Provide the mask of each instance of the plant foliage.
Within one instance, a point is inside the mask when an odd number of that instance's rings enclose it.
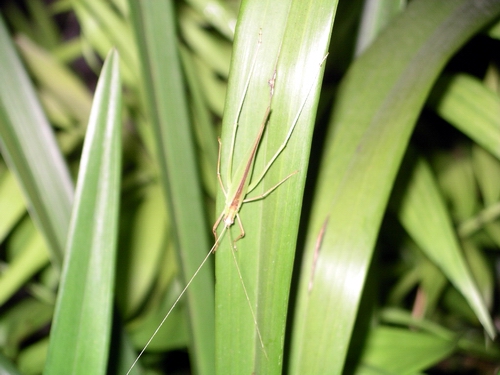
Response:
[[[497,373],[500,354],[494,323],[498,318],[498,254],[500,239],[500,59],[493,52],[500,47],[500,3],[496,0],[331,1],[323,0],[180,0],[5,1],[0,8],[0,271],[0,372],[7,374],[126,374],[142,349],[148,346],[130,374],[196,373],[203,374],[411,374]],[[232,228],[212,227],[226,206],[224,189],[239,182],[238,166],[246,163],[261,125],[266,126],[249,174],[251,188],[242,207]],[[149,339],[194,273],[198,274],[150,343]],[[214,243],[212,229],[223,235],[214,255],[197,271]]]

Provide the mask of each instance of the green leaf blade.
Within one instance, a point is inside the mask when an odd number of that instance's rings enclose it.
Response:
[[[182,268],[182,273],[185,283],[189,281],[211,248],[208,235],[205,211],[195,154],[195,144],[188,114],[189,105],[186,97],[177,44],[174,7],[171,1],[161,2],[142,2],[130,1],[135,33],[138,40],[148,115],[154,132],[156,161],[159,167],[159,175],[171,218],[174,242]],[[187,308],[190,324],[191,341],[189,347],[193,367],[200,373],[212,374],[215,370],[214,338],[215,334],[214,321],[214,281],[212,265],[208,261],[197,275],[186,292]]]
[[[37,225],[44,235],[52,255],[52,260],[58,265],[62,264],[63,251],[66,239],[71,207],[73,199],[73,186],[67,166],[58,147],[52,130],[46,118],[36,97],[33,87],[26,74],[11,42],[5,27],[0,18],[0,43],[2,51],[0,65],[0,79],[2,83],[0,91],[0,142],[2,153],[10,168],[15,174],[22,188],[24,196],[28,203],[29,211]]]
[[[341,374],[360,298],[379,227],[393,182],[415,122],[435,79],[449,57],[476,32],[494,18],[500,10],[500,5],[492,1],[477,9],[473,1],[437,1],[414,1],[384,32],[377,40],[353,65],[346,77],[338,94],[333,121],[334,131],[330,131],[312,216],[302,271],[290,365],[292,374]],[[311,277],[314,284],[309,288]]]
[[[408,184],[405,195],[399,205],[398,216],[405,229],[424,252],[435,264],[439,266],[449,279],[466,298],[490,336],[494,338],[495,332],[492,321],[485,303],[471,273],[463,254],[450,218],[447,214],[445,203],[439,193],[436,182],[433,178],[430,168],[422,159],[416,159],[414,170]]]
[[[430,97],[430,106],[435,109],[437,113],[484,148],[500,159],[500,148],[497,141],[500,137],[500,122],[498,119],[498,113],[500,113],[500,99],[497,94],[486,87],[478,80],[465,74],[458,74],[453,76],[446,76],[440,79]],[[443,93],[443,86],[445,89]]]
[[[298,171],[268,196],[260,200],[243,204],[240,215],[246,236],[237,242],[235,255],[242,274],[241,281],[233,258],[231,241],[241,233],[237,222],[229,230],[232,235],[224,238],[216,254],[216,303],[218,307],[216,317],[217,373],[248,374],[277,374],[283,372],[284,344],[291,280],[304,187],[323,66],[336,8],[336,2],[266,2],[248,1],[242,4],[237,31],[222,130],[221,172],[226,191],[242,177],[237,175],[236,170],[247,161],[248,151],[255,142],[257,132],[263,121],[270,94],[269,81],[275,79],[271,110],[264,135],[259,145],[250,185],[257,185],[253,191],[244,193],[249,200],[263,194],[292,173]],[[294,123],[295,127],[285,148],[274,161],[260,183],[256,182],[266,166],[284,142]],[[224,194],[218,193],[218,215],[223,211]],[[236,121],[238,125],[233,155],[231,144]],[[254,311],[264,348],[260,341],[249,303]],[[246,298],[242,285],[243,281],[248,292],[250,302]]]
[[[96,92],[91,114],[81,162],[75,204],[68,239],[67,252],[51,335],[48,357],[44,374],[87,374],[90,368],[94,374],[105,374],[109,352],[112,316],[119,202],[121,162],[121,88],[118,64],[118,54],[113,50],[104,64]]]

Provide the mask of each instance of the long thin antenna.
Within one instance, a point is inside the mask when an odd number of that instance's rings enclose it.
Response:
[[[228,227],[224,227],[220,235],[215,242],[213,246],[188,282],[175,301],[161,322],[143,348],[125,375],[129,375],[132,370],[140,358],[146,350],[169,316],[179,301],[185,293],[192,282],[206,262],[209,258],[211,254],[215,252],[220,243],[220,239],[222,238]]]

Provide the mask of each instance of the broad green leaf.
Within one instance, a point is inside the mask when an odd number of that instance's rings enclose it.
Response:
[[[237,30],[222,129],[221,178],[226,190],[238,183],[242,175],[238,176],[236,171],[246,159],[262,123],[266,121],[266,130],[259,146],[251,178],[252,184],[256,184],[266,165],[284,142],[290,131],[291,136],[286,148],[272,163],[271,167],[247,198],[257,197],[270,189],[294,171],[298,172],[264,199],[244,204],[240,212],[241,221],[246,235],[235,244],[238,250],[234,253],[242,275],[240,279],[232,252],[232,242],[241,232],[237,222],[229,229],[216,252],[216,326],[217,374],[281,374],[283,366],[285,331],[292,273],[302,201],[323,66],[336,9],[336,1],[244,1],[241,6]],[[265,118],[266,108],[269,104],[270,89],[269,82],[275,78],[269,119]],[[217,217],[223,211],[225,199],[224,194],[219,190]],[[232,138],[237,123],[237,130],[233,153]],[[242,282],[248,291],[249,302],[245,295]],[[252,309],[255,313],[257,325],[252,316]],[[262,338],[262,344],[257,331],[257,326]],[[219,225],[220,234],[224,224]]]
[[[114,289],[121,167],[121,85],[118,64],[118,53],[111,51],[103,67],[95,95],[81,159],[75,201],[69,231],[66,254],[50,338],[50,344],[44,374],[86,374],[90,371],[94,374],[105,374],[107,367],[111,330]]]
[[[483,1],[479,7],[475,1],[450,1],[414,0],[384,31],[359,59],[353,63],[337,94],[330,132],[328,136],[317,190],[315,195],[311,222],[307,237],[294,324],[290,368],[292,374],[341,374],[359,302],[380,225],[394,180],[418,115],[433,84],[446,62],[470,37],[500,14],[500,3],[496,1]]]

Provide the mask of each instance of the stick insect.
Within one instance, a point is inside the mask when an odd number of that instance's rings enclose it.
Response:
[[[260,31],[255,55],[246,81],[233,126],[230,155],[228,166],[228,177],[227,186],[225,186],[220,173],[222,141],[218,139],[219,146],[217,166],[217,177],[225,198],[225,207],[217,219],[212,229],[215,239],[214,244],[200,265],[189,280],[167,313],[149,339],[125,375],[129,375],[133,368],[154,338],[190,285],[209,258],[217,249],[226,232],[229,231],[231,239],[231,252],[244,293],[247,300],[263,352],[267,359],[267,354],[255,313],[253,308],[234,252],[236,248],[236,242],[245,236],[245,232],[239,212],[243,204],[264,199],[299,171],[294,171],[262,194],[255,197],[246,198],[262,181],[274,162],[286,147],[314,85],[314,80],[298,110],[282,143],[273,156],[267,163],[262,171],[254,181],[252,180],[253,168],[258,149],[269,119],[277,75],[277,58],[272,75],[268,82],[269,88],[269,98],[267,107],[255,139],[242,162],[232,174],[232,167],[238,122],[255,66],[262,41],[262,33]],[[230,229],[237,221],[241,233],[233,241]],[[217,230],[222,223],[223,229],[218,237]],[[319,65],[320,68],[327,56],[326,55]]]

